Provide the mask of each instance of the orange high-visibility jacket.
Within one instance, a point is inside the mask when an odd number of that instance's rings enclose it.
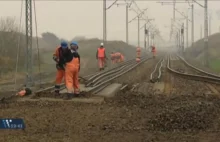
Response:
[[[106,57],[105,50],[104,46],[103,48],[101,48],[99,47],[97,51],[97,55],[96,53],[97,58],[102,58]]]

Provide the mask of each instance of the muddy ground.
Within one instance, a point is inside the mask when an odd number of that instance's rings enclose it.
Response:
[[[115,97],[110,99],[106,99],[102,104],[87,104],[67,102],[34,102],[0,103],[0,118],[12,117],[15,118],[24,118],[27,127],[25,131],[19,130],[1,130],[0,137],[0,141],[5,142],[24,142],[29,141],[38,142],[113,142],[196,142],[216,142],[220,141],[220,109],[220,98],[216,95],[206,95],[202,93],[197,93],[195,94],[189,91],[187,94],[177,94],[177,92],[168,95],[160,94],[152,94],[150,89],[145,89],[145,91],[138,91],[138,89],[132,91],[133,85],[139,83],[138,87],[153,86],[149,84],[149,73],[153,66],[153,61],[142,65],[139,69],[132,71],[124,77],[124,82],[121,77],[121,83],[132,82],[127,89],[117,93]],[[173,85],[179,83],[175,80],[183,80],[177,77],[172,77],[176,79],[173,80],[170,88],[176,87]],[[180,93],[182,87],[181,88],[177,87]],[[198,88],[200,84],[193,86]],[[137,72],[141,74],[134,76]],[[185,84],[191,83],[185,81]],[[192,87],[187,90],[193,89]],[[130,79],[126,79],[130,76]]]

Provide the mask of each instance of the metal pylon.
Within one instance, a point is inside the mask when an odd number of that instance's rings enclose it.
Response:
[[[25,16],[26,20],[26,74],[27,72],[26,77],[26,86],[29,87],[33,85],[33,79],[32,75],[33,69],[32,71],[33,66],[32,53],[32,0],[25,0],[25,8],[26,18]]]

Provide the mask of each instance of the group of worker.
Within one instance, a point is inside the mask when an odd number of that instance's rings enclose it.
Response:
[[[65,84],[67,91],[67,95],[66,93],[65,99],[70,99],[73,97],[77,97],[80,95],[80,91],[78,77],[80,69],[80,56],[78,52],[78,47],[79,49],[78,43],[74,41],[70,43],[69,47],[67,42],[63,41],[64,42],[61,42],[60,46],[56,48],[55,52],[53,55],[53,59],[56,63],[57,72],[56,75],[55,93],[57,97],[58,96],[60,95],[60,86],[63,80],[65,80]],[[106,62],[107,58],[105,49],[103,43],[101,43],[99,48],[97,49],[96,56],[97,61],[98,60],[99,68],[100,72],[102,69],[103,71],[106,66]],[[112,64],[118,63],[124,61],[124,55],[119,52],[112,52],[111,55],[111,60]],[[15,95],[21,96],[25,96],[31,94],[31,90],[28,88],[24,88]],[[140,63],[141,57],[141,48],[137,46],[136,51],[136,61]],[[151,46],[151,51],[153,54],[154,59],[156,55],[156,50],[155,46]]]
[[[63,98],[67,99],[71,99],[73,97],[78,97],[80,93],[78,77],[80,69],[80,56],[78,52],[78,47],[79,49],[78,43],[74,41],[70,43],[70,46],[68,46],[68,43],[64,41],[62,42],[61,42],[60,46],[56,48],[55,52],[53,55],[53,59],[56,63],[57,73],[56,72],[56,77],[55,92],[56,96],[59,96],[60,94],[60,86],[64,78],[65,82],[65,84],[67,91],[67,93],[65,97]]]
[[[111,58],[111,62],[112,64],[119,63],[124,61],[124,55],[122,53],[118,52],[113,52],[110,54]]]
[[[140,62],[141,60],[141,49],[142,48],[138,47],[136,49],[136,62]],[[153,44],[151,47],[151,51],[153,55],[153,58],[157,57],[156,56],[156,48]]]
[[[53,53],[53,58],[56,63],[57,72],[56,76],[56,80],[55,91],[56,95],[60,95],[60,86],[62,82],[63,78],[65,80],[65,84],[67,89],[67,94],[65,98],[70,99],[75,96],[75,97],[79,96],[80,92],[78,77],[80,69],[80,56],[78,52],[78,47],[79,49],[78,43],[74,41],[70,43],[69,47],[67,42],[63,41],[64,42],[61,42],[60,46],[56,48],[54,55]],[[102,42],[97,50],[96,55],[96,59],[98,60],[99,68],[100,72],[102,69],[103,71],[106,66],[106,60],[108,59],[106,55],[106,51]],[[112,52],[111,57],[112,64],[117,63],[124,61],[124,56],[119,52]],[[141,48],[137,46],[136,53],[136,61],[140,63],[141,53]],[[153,57],[155,57],[156,53],[156,49],[153,45],[151,51],[153,53]]]

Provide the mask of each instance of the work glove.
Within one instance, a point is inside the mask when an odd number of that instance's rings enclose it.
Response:
[[[59,61],[59,59],[55,56],[53,56],[53,60],[58,63]]]
[[[65,70],[64,66],[59,64],[56,64],[56,68],[59,70]]]

